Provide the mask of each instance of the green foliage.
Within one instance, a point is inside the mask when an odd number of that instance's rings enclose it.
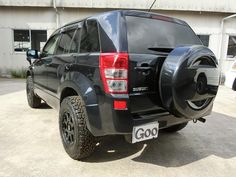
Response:
[[[26,78],[26,69],[22,69],[24,68],[20,69],[14,69],[10,70],[11,77],[14,78]]]

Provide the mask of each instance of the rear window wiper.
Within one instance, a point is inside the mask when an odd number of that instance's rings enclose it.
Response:
[[[148,50],[153,50],[154,51],[166,53],[170,53],[174,48],[164,47],[149,47]]]

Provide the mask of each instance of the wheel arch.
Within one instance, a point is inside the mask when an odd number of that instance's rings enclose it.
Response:
[[[63,99],[69,96],[74,96],[78,95],[77,91],[74,89],[70,87],[65,87],[62,91],[60,97],[60,105],[62,103]]]
[[[59,95],[60,103],[61,103],[63,99],[67,96],[72,96],[77,95],[81,96],[86,105],[95,104],[97,104],[97,97],[94,89],[91,84],[92,83],[88,83],[88,81],[84,80],[79,80],[81,81],[75,80],[65,80],[60,86],[58,91]]]
[[[86,77],[79,73],[78,77],[74,77],[74,79],[70,80],[66,80],[60,85],[58,93],[59,93],[60,104],[66,96],[72,96],[72,94],[75,95],[81,96],[82,100],[84,101],[87,113],[86,123],[89,130],[93,135],[97,135],[96,134],[97,129],[101,129],[101,125],[102,123],[101,121],[99,107],[97,95],[94,88],[92,84]]]

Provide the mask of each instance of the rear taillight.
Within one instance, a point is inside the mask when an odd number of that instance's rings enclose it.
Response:
[[[100,71],[104,87],[106,93],[125,94],[129,93],[128,92],[128,54],[126,53],[101,53],[100,58]]]

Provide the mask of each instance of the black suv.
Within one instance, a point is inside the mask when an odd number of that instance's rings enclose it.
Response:
[[[40,55],[37,50],[27,50],[27,59],[31,64],[31,59],[35,59],[27,71],[27,95],[29,106],[33,108],[39,107],[42,100],[52,107],[59,110],[59,124],[62,141],[65,149],[72,159],[81,159],[90,155],[95,150],[97,138],[106,135],[125,135],[126,139],[133,143],[158,137],[159,128],[172,133],[185,127],[190,120],[199,121],[204,121],[204,117],[211,113],[213,102],[218,90],[219,80],[218,64],[215,56],[210,49],[204,47],[199,39],[186,22],[173,18],[154,13],[129,10],[120,10],[105,13],[82,20],[70,23],[56,30],[49,38]]]

